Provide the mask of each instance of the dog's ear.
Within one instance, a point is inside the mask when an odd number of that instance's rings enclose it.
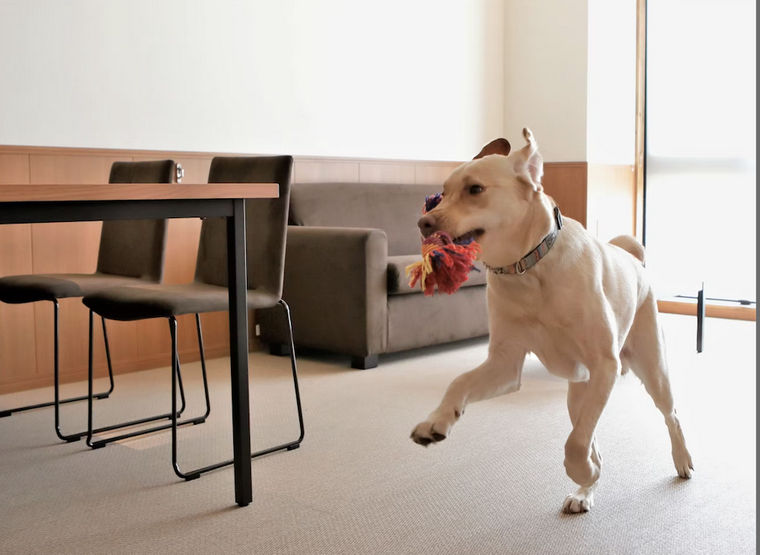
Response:
[[[485,146],[483,148],[473,159],[473,160],[481,158],[488,155],[495,154],[506,156],[511,152],[511,144],[505,138],[499,138],[492,141]]]
[[[514,169],[518,176],[532,186],[535,191],[543,191],[541,182],[543,174],[543,160],[538,150],[537,144],[532,133],[529,128],[523,128],[523,135],[528,144],[513,155],[514,159]]]

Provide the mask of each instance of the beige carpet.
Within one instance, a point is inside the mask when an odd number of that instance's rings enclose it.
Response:
[[[668,315],[664,318],[679,412],[697,471],[690,482],[678,479],[673,469],[666,427],[639,382],[631,375],[620,380],[597,433],[605,463],[594,509],[586,515],[561,515],[562,498],[574,488],[562,469],[563,443],[569,430],[563,382],[550,376],[534,359],[526,365],[521,392],[471,406],[449,440],[424,450],[407,439],[411,428],[434,407],[451,378],[482,361],[487,345],[482,341],[383,357],[379,368],[368,371],[348,370],[345,359],[308,354],[300,357],[301,384],[308,435],[300,449],[259,459],[253,462],[254,502],[244,509],[233,505],[232,469],[224,469],[187,483],[177,480],[169,467],[169,434],[163,433],[90,451],[82,443],[62,444],[54,438],[50,409],[19,414],[0,420],[0,553],[322,553],[326,554],[519,553],[681,553],[732,554],[756,552],[755,439],[755,323],[708,320],[706,353],[694,353],[694,319]],[[258,353],[252,356],[254,448],[297,436],[287,360]],[[208,423],[181,431],[181,455],[187,467],[230,456],[226,359],[211,362],[214,410]],[[169,377],[167,368],[119,377],[114,398],[97,402],[97,423],[169,408]],[[66,408],[65,425],[70,432],[85,418],[82,406]],[[199,391],[198,364],[185,367],[189,390]],[[0,397],[0,407],[21,401],[21,395]],[[201,406],[197,394],[191,397],[188,413]]]

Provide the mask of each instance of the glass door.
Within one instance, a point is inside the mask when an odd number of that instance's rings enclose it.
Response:
[[[677,295],[694,296],[704,283],[707,298],[752,301],[756,299],[756,162],[755,157],[756,139],[755,0],[648,0],[647,5],[645,207],[644,238],[647,249],[647,263],[660,298]]]

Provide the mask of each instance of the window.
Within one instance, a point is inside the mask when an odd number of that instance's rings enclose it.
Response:
[[[695,295],[704,281],[707,297],[756,300],[756,230],[755,108],[755,0],[650,0],[647,4],[646,192],[644,233],[649,267],[660,298],[677,294]]]

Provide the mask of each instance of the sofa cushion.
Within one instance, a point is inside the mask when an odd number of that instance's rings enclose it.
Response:
[[[426,196],[442,190],[440,185],[349,183],[293,183],[291,193],[290,224],[303,226],[376,228],[384,230],[388,238],[388,251],[391,256],[418,253],[420,249],[421,238],[417,225]]]
[[[421,255],[399,255],[395,256],[389,256],[387,277],[388,285],[388,295],[399,295],[422,292],[418,282],[414,288],[410,287],[406,276],[405,269],[408,265],[421,260]],[[477,261],[475,264],[476,270],[471,271],[467,279],[462,285],[462,287],[467,287],[486,284],[486,273],[481,263]]]

